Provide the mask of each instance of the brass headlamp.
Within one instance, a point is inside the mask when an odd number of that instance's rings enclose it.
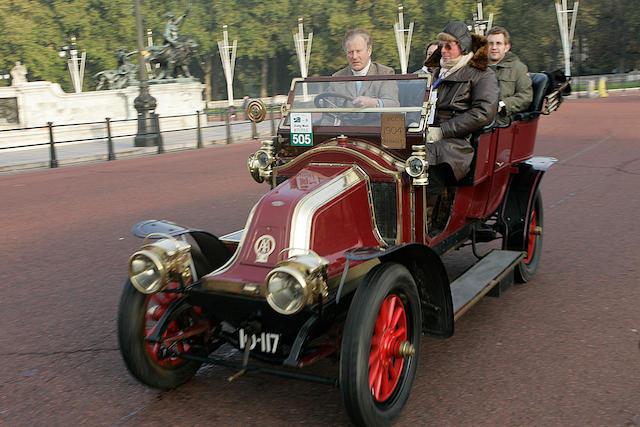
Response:
[[[161,291],[172,281],[183,283],[189,283],[193,276],[191,269],[193,264],[190,251],[192,245],[169,235],[161,233],[152,233],[145,238],[142,248],[131,256],[129,262],[129,274],[131,282],[136,289],[142,293],[149,294]],[[164,237],[151,243],[147,243],[151,237]]]
[[[297,313],[307,305],[317,301],[319,296],[323,302],[328,298],[327,277],[327,271],[328,261],[310,250],[303,254],[292,256],[285,260],[279,261],[274,269],[268,273],[265,279],[267,302],[276,312],[287,315],[292,315]],[[291,249],[285,249],[282,253]]]
[[[427,185],[429,181],[428,176],[428,163],[426,153],[426,145],[413,145],[412,148],[413,151],[411,156],[405,161],[405,169],[408,175],[413,178],[413,185],[420,186]]]
[[[273,173],[273,166],[275,161],[273,141],[269,140],[263,140],[263,144],[260,150],[249,156],[247,165],[250,173],[256,182],[260,183],[267,179],[271,178]]]

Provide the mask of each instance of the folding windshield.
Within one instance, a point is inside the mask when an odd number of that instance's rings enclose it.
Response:
[[[405,125],[409,131],[423,130],[427,111],[425,104],[429,97],[428,89],[430,85],[428,76],[407,78],[407,76],[373,76],[360,79],[353,77],[314,78],[296,81],[289,99],[289,113],[283,125],[288,128],[292,116],[298,117],[302,114],[310,117],[313,127],[341,127],[345,126],[370,127],[380,127],[384,114],[393,114],[397,117],[404,118]]]

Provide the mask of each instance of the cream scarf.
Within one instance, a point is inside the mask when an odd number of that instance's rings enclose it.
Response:
[[[440,62],[441,69],[439,75],[444,77],[452,74],[464,66],[467,65],[474,55],[473,51],[461,56],[445,61],[441,57]]]

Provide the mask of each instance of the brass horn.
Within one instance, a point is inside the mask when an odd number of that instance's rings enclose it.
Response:
[[[260,123],[265,119],[266,115],[266,106],[261,100],[257,99],[253,99],[247,104],[246,111],[247,116],[249,120],[255,123]]]

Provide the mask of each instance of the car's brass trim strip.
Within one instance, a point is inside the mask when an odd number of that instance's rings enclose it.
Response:
[[[206,291],[219,292],[228,294],[243,295],[251,297],[262,298],[266,298],[266,288],[263,283],[257,284],[240,281],[226,280],[222,279],[210,278],[207,280],[202,281],[202,289]],[[357,286],[361,278],[367,274],[370,269],[380,263],[379,258],[374,258],[349,269],[345,281],[342,294],[352,292]],[[342,274],[338,274],[328,279],[327,284],[329,290],[337,289],[339,285]]]
[[[410,238],[412,242],[416,240],[416,226],[415,203],[416,193],[413,185],[410,185],[409,203],[410,205]]]
[[[398,173],[395,178],[396,180],[396,191],[397,217],[397,231],[396,244],[400,244],[404,242],[403,217],[403,213],[404,193],[402,187],[401,173]]]
[[[428,229],[428,211],[426,186],[422,186],[422,213],[423,231],[422,229],[423,237],[423,244],[424,242],[426,245],[429,230]]]
[[[387,162],[396,166],[396,171],[380,166],[380,165],[361,153],[348,147],[337,146],[337,141],[333,140],[309,150],[284,165],[278,166],[273,169],[279,171],[285,170],[298,163],[305,160],[308,156],[320,152],[332,152],[330,151],[344,152],[354,156],[364,161],[368,164],[381,172],[398,177],[404,170],[404,162],[397,161],[391,156],[376,147],[363,143],[352,141],[351,144],[368,150],[381,157]]]
[[[213,279],[205,280],[202,283],[202,289],[206,291],[213,291],[234,294],[244,295],[254,297],[260,297],[264,298],[266,295],[266,290],[262,283],[259,284],[249,283],[241,281],[235,281],[211,278]]]
[[[398,172],[387,172],[396,174],[396,176],[404,171],[405,166],[404,162],[395,159],[389,154],[384,151],[378,147],[358,141],[351,141],[351,143],[360,148],[366,149],[379,156],[383,158],[387,162],[396,166]],[[331,143],[337,144],[337,141],[333,142]],[[373,165],[376,165],[375,161]]]

